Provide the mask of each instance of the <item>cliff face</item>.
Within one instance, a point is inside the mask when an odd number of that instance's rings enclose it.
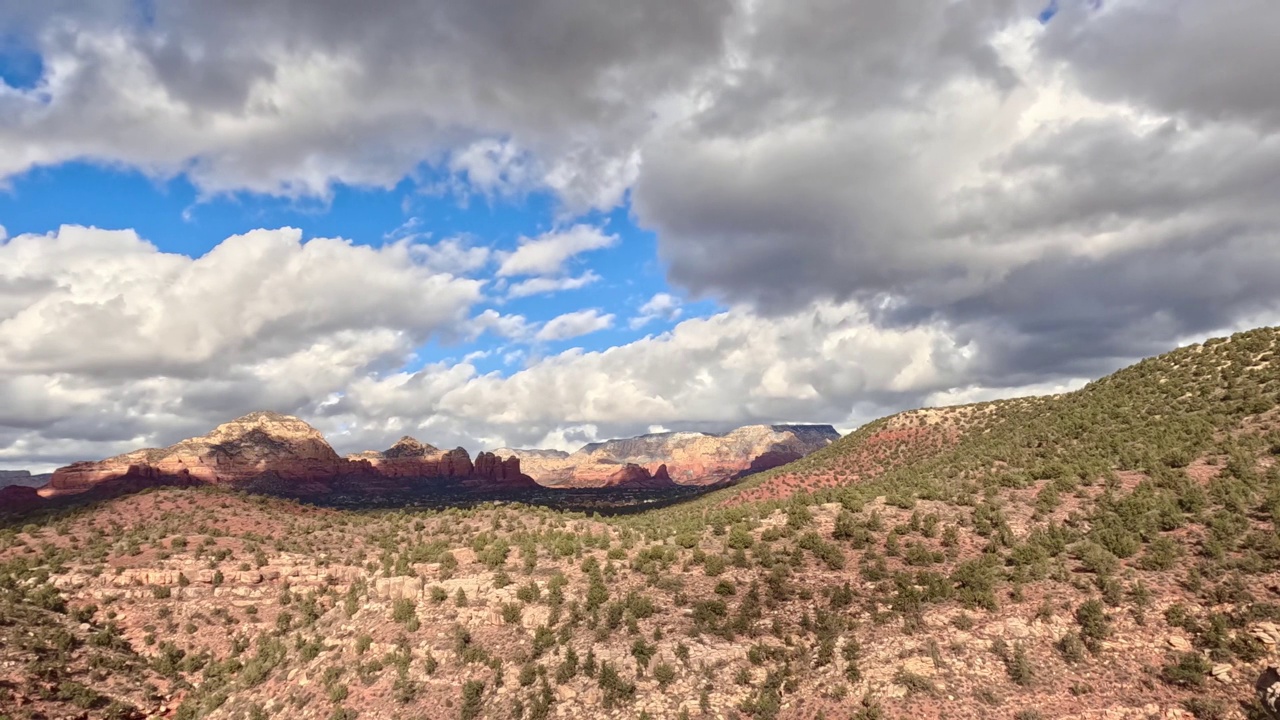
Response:
[[[473,462],[466,450],[460,447],[449,451],[442,451],[406,435],[390,448],[381,452],[367,452],[349,456],[349,460],[365,463],[374,474],[388,478],[436,478],[457,480],[462,487],[477,489],[509,490],[514,489],[535,489],[540,486],[521,472],[521,460],[516,457],[499,458],[495,453],[481,452]]]
[[[406,436],[386,451],[362,453],[345,458],[339,457],[318,430],[298,418],[267,412],[255,412],[219,426],[205,436],[189,439],[163,449],[144,449],[96,462],[79,462],[56,471],[42,494],[54,497],[93,491],[116,494],[158,485],[222,485],[300,496],[322,495],[335,490],[375,494],[406,489],[419,481],[435,481],[438,485],[481,491],[537,488],[537,484],[520,470],[519,458],[500,459],[491,453],[481,453],[474,462],[462,447],[445,452]]]
[[[49,486],[58,493],[72,493],[82,491],[130,473],[140,476],[161,476],[198,483],[233,485],[245,483],[269,472],[283,480],[307,482],[315,479],[337,477],[344,469],[344,461],[332,449],[319,431],[298,418],[267,412],[255,412],[219,426],[205,436],[185,440],[163,449],[143,449],[98,462],[77,463],[55,472]]]
[[[780,466],[800,458],[829,444],[840,437],[833,427],[826,425],[757,425],[743,427],[721,435],[692,432],[660,433],[590,444],[571,454],[542,450],[510,450],[520,459],[525,470],[542,484],[561,487],[601,487],[611,485],[610,478],[627,464],[642,467],[655,477],[660,467],[666,470],[674,484],[707,485]]]

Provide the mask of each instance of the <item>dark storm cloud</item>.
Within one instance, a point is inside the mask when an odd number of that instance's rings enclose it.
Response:
[[[1046,58],[1064,61],[1088,91],[1101,97],[1125,101],[1201,122],[1247,122],[1269,131],[1280,129],[1280,103],[1277,98],[1275,74],[1280,58],[1275,35],[1280,23],[1280,9],[1271,0],[1230,0],[1226,2],[1107,2],[1101,12],[1091,11],[1084,2],[1063,3],[1063,10],[1048,24],[1039,45]]]
[[[796,13],[752,36],[749,70],[708,100],[702,113],[649,142],[633,199],[639,219],[659,231],[660,250],[673,280],[695,293],[751,304],[764,312],[788,313],[820,298],[860,300],[886,328],[926,323],[950,328],[979,349],[973,382],[1019,385],[1057,377],[1095,375],[1184,339],[1280,311],[1280,213],[1273,199],[1280,196],[1280,94],[1269,90],[1280,53],[1268,36],[1280,23],[1280,5],[1261,2],[1207,4],[1136,2],[1094,9],[1072,3],[1042,29],[1026,27],[1027,7],[1004,3],[844,8],[844,16]],[[873,37],[859,37],[857,18],[875,18]],[[848,43],[823,41],[842,31]]]

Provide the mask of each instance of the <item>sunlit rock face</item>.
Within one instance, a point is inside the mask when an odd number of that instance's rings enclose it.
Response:
[[[552,450],[498,450],[519,457],[524,471],[544,485],[558,487],[598,487],[615,486],[627,478],[639,483],[638,475],[625,467],[633,464],[647,471],[652,482],[661,468],[675,485],[708,485],[786,464],[825,446],[841,436],[830,425],[751,425],[721,435],[693,432],[658,433],[590,444],[571,454]]]
[[[372,493],[388,492],[403,488],[408,481],[439,480],[441,484],[476,490],[529,489],[538,487],[531,478],[522,474],[518,457],[502,459],[491,453],[482,453],[473,461],[464,448],[442,451],[407,436],[383,452],[365,452],[343,458],[336,453],[318,429],[295,417],[269,412],[255,412],[216,427],[211,433],[160,449],[144,449],[100,461],[77,463],[57,470],[41,494],[52,497],[96,490],[130,491],[156,485],[193,485],[206,484],[263,489],[301,496],[329,493],[337,487]]]

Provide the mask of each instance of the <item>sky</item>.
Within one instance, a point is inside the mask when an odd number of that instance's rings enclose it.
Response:
[[[844,430],[901,409],[1070,390],[1138,359],[1212,336],[1280,321],[1280,93],[1275,92],[1280,6],[1270,0],[1206,3],[1177,0],[916,0],[652,0],[384,0],[364,6],[335,0],[0,3],[0,469],[43,469],[188,438],[255,409],[296,414],[322,430],[341,453],[386,447],[406,433],[438,446],[575,448],[587,442],[667,429],[721,431],[749,423],[828,422]]]

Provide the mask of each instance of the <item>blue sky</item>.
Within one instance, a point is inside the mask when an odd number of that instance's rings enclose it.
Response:
[[[329,197],[285,198],[250,192],[207,194],[196,188],[184,174],[169,178],[150,177],[138,170],[71,161],[54,167],[34,169],[11,179],[0,195],[0,223],[10,235],[50,233],[65,224],[133,230],[164,252],[199,257],[230,236],[258,228],[298,227],[306,238],[338,237],[359,245],[380,246],[411,234],[423,243],[462,237],[471,245],[502,251],[515,250],[521,237],[530,238],[584,222],[620,239],[614,247],[579,254],[567,262],[566,271],[576,276],[591,271],[602,278],[584,288],[506,299],[498,291],[476,311],[492,308],[539,323],[588,306],[616,316],[613,327],[565,340],[542,341],[524,349],[528,358],[578,347],[588,351],[603,349],[671,328],[675,321],[660,316],[633,330],[628,322],[655,293],[673,292],[657,259],[655,235],[636,226],[626,204],[607,212],[592,211],[566,218],[553,195],[545,192],[500,196],[438,189],[449,177],[425,164],[391,189],[333,185]],[[525,361],[504,361],[503,352],[518,349],[507,340],[488,332],[475,340],[432,341],[418,348],[417,356],[403,367],[413,371],[430,362],[454,361],[470,354],[479,372],[506,374],[521,368]],[[680,317],[715,312],[713,301],[687,303]]]

